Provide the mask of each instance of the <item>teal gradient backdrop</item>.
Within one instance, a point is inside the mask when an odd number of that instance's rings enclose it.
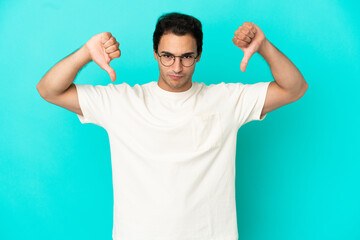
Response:
[[[41,239],[62,240],[85,240],[111,239],[113,202],[110,148],[106,131],[93,124],[82,125],[75,114],[43,100],[36,90],[36,85],[47,71],[59,61],[80,47],[95,34],[110,31],[120,44],[122,56],[110,63],[117,73],[116,85],[125,81],[132,86],[158,80],[158,67],[152,52],[152,36],[157,18],[163,13],[175,11],[192,15],[203,23],[204,41],[202,59],[197,65],[193,80],[207,84],[225,82],[253,83],[273,80],[269,66],[259,54],[255,54],[250,60],[245,73],[240,71],[240,63],[244,53],[231,42],[235,31],[245,21],[254,22],[262,29],[266,37],[294,63],[302,73],[310,87],[300,100],[269,113],[263,122],[255,121],[242,126],[238,133],[236,165],[236,193],[239,240],[360,240],[360,214],[359,93],[359,67],[360,23],[358,1],[311,0],[297,1],[242,1],[234,0],[212,1],[102,1],[8,1],[0,0],[0,61],[1,75],[0,116],[0,240]],[[77,76],[74,83],[81,84],[106,85],[111,83],[109,75],[92,61]]]

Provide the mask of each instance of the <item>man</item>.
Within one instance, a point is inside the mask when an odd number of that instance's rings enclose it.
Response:
[[[269,63],[275,82],[260,82],[255,84],[225,83],[207,85],[192,81],[196,63],[200,61],[203,35],[200,21],[191,16],[178,13],[168,13],[158,19],[153,37],[154,56],[159,65],[159,79],[142,85],[137,84],[132,87],[125,83],[115,85],[111,83],[106,86],[78,85],[73,82],[79,70],[92,60],[108,72],[112,81],[116,79],[115,71],[109,66],[110,61],[121,56],[119,44],[109,31],[95,35],[79,50],[62,60],[46,73],[37,86],[40,95],[47,101],[77,113],[81,122],[97,124],[107,130],[110,142],[114,193],[114,216],[113,239],[152,240],[158,239],[177,240],[216,240],[225,239],[234,240],[238,238],[235,199],[235,161],[237,132],[242,125],[254,120],[263,120],[268,112],[295,101],[303,96],[308,87],[302,75],[289,59],[274,47],[266,38],[260,28],[253,23],[246,22],[235,31],[234,44],[244,51],[244,57],[241,63],[241,70],[245,71],[248,61],[253,54],[257,52]]]

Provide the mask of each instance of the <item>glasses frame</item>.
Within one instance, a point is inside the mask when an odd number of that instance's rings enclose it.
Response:
[[[180,62],[183,67],[190,67],[194,65],[196,61],[197,57],[198,59],[199,53],[194,59],[194,61],[192,65],[188,66],[184,66],[182,62],[182,57],[186,57],[184,56],[177,56],[170,54],[164,53],[163,55],[159,55],[159,53],[156,54],[160,57],[160,62],[163,66],[168,67],[172,66],[175,62],[176,61],[176,57],[179,57],[180,58]],[[168,65],[163,64],[161,60],[161,57],[165,55],[170,55],[174,57],[173,63],[172,64],[167,66]]]

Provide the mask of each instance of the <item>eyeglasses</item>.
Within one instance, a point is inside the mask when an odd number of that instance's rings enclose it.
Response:
[[[172,55],[168,54],[164,54],[160,56],[159,53],[157,53],[160,58],[160,62],[165,66],[168,67],[174,64],[175,60],[175,57],[180,57],[180,60],[181,64],[185,67],[189,67],[193,65],[198,56],[194,57],[193,55],[177,56]]]

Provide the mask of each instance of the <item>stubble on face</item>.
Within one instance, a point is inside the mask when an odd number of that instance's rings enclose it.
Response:
[[[186,90],[181,90],[183,89],[189,88],[185,87],[190,85],[190,89],[192,82],[190,77],[182,74],[177,74],[179,75],[183,75],[183,77],[182,78],[178,80],[174,80],[172,79],[167,75],[164,76],[164,74],[162,71],[161,75],[162,81],[170,88],[175,90],[175,92],[187,91]],[[171,74],[175,74],[170,72],[169,75]]]

